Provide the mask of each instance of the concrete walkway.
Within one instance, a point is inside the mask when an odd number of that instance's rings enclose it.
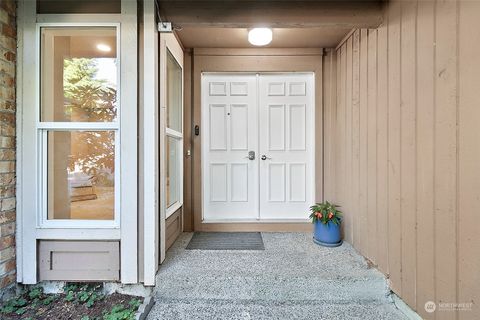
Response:
[[[156,303],[151,312],[148,319],[293,319],[388,319],[397,320],[406,319],[405,315],[397,309],[389,297],[385,279],[381,273],[373,268],[369,268],[366,262],[348,243],[336,248],[323,248],[312,243],[311,234],[301,233],[262,233],[266,251],[218,251],[184,250],[193,234],[185,232],[167,253],[167,257],[160,269],[154,294]]]

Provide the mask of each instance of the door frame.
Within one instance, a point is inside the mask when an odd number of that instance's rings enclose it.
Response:
[[[315,162],[315,201],[323,201],[323,88],[322,69],[323,49],[319,48],[312,49],[308,48],[282,49],[262,48],[264,49],[194,49],[193,54],[193,67],[192,74],[193,86],[192,115],[193,121],[192,128],[196,125],[201,126],[201,73],[206,72],[216,73],[220,72],[227,73],[269,73],[274,72],[278,73],[307,72],[314,74],[315,88],[315,150],[314,154]],[[192,210],[186,213],[187,217],[193,214],[194,231],[267,231],[281,232],[310,231],[312,227],[308,220],[302,221],[262,221],[229,223],[219,222],[203,223],[202,218],[202,180],[200,174],[202,169],[201,156],[202,152],[201,143],[201,133],[203,128],[200,127],[200,136],[192,135],[193,146],[192,163],[193,169],[191,194],[186,194],[184,199],[192,198]]]
[[[166,97],[164,84],[166,80],[166,61],[165,57],[167,46],[183,68],[183,49],[173,33],[159,34],[156,14],[158,9],[154,0],[143,0],[143,14],[141,24],[141,38],[140,83],[141,94],[139,99],[141,107],[140,144],[139,156],[140,160],[140,185],[139,194],[141,198],[139,210],[139,219],[140,238],[139,245],[139,279],[147,286],[155,286],[156,276],[160,263],[164,261],[167,247],[167,240],[166,233],[167,227],[165,202],[165,180],[164,159],[165,119]]]
[[[257,175],[255,190],[257,197],[257,217],[254,219],[237,219],[215,220],[205,221],[205,204],[203,201],[207,186],[204,184],[204,177],[206,170],[203,164],[207,153],[208,152],[204,146],[207,137],[203,133],[200,137],[202,142],[201,159],[202,166],[201,175],[202,186],[201,191],[202,203],[201,218],[203,224],[222,223],[230,224],[235,223],[264,223],[268,222],[277,223],[302,223],[309,219],[306,214],[304,219],[261,219],[260,196],[261,178],[260,174],[261,164],[259,161],[256,169]],[[266,75],[286,76],[293,75],[302,75],[312,77],[313,87],[315,90],[315,74],[312,72],[302,72],[201,72],[201,91],[203,94],[204,76],[215,75],[226,77],[230,76],[235,77],[242,75],[255,76],[257,89],[256,90],[257,95],[256,100],[256,125],[258,126],[260,119],[259,100],[260,102],[260,77]],[[311,185],[310,197],[315,199],[316,186],[314,177],[316,172],[315,167],[315,138],[314,134],[315,116],[315,91],[312,96],[307,95],[307,99],[311,100],[312,114],[310,121],[311,130],[308,133],[312,139],[311,151],[309,157],[311,169],[305,174],[310,177],[308,181]],[[202,117],[200,126],[204,128],[203,132],[207,132],[211,129],[205,126],[206,121],[204,117],[207,113],[206,106],[205,97],[201,96],[201,111]],[[256,158],[257,162],[262,152],[260,149],[261,144],[259,139],[257,143]]]
[[[159,42],[159,65],[160,69],[159,76],[159,104],[160,108],[158,122],[159,120],[159,141],[158,145],[159,165],[159,179],[160,201],[159,246],[159,259],[158,263],[161,264],[165,260],[167,247],[166,226],[167,215],[166,200],[166,179],[165,166],[166,162],[165,143],[167,135],[167,125],[166,121],[167,109],[167,52],[169,52],[180,66],[182,70],[182,110],[184,107],[183,103],[184,59],[183,49],[173,33],[160,33]],[[180,187],[182,191],[180,195],[179,205],[175,207],[173,213],[181,209],[183,204],[183,161],[180,167]],[[179,149],[179,157],[183,158],[183,144]],[[184,127],[183,122],[183,109],[182,111],[182,133]]]

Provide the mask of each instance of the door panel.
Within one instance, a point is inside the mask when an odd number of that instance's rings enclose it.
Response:
[[[291,150],[306,151],[306,105],[290,105],[289,129],[289,145]]]
[[[313,75],[307,74],[280,74],[276,75],[262,75],[259,79],[259,146],[260,158],[264,156],[259,165],[259,187],[260,219],[305,219],[308,215],[309,207],[313,201],[314,172],[313,149],[314,144],[312,119],[314,115],[313,108]]]
[[[230,114],[231,124],[230,128],[231,144],[231,150],[248,151],[248,110],[249,108],[247,104],[233,104],[230,108]]]
[[[209,145],[209,151],[227,151],[227,104],[209,104],[209,122],[210,126]]]
[[[248,159],[249,151],[254,151],[256,157],[258,153],[257,92],[257,81],[255,75],[232,75],[206,74],[202,77],[202,125],[204,133],[202,137],[203,215],[204,220],[250,220],[258,218],[258,162],[256,158],[252,160]]]
[[[285,163],[268,163],[267,165],[268,171],[265,173],[268,174],[268,180],[266,186],[268,193],[268,199],[264,199],[270,202],[284,202],[285,200],[286,189],[285,172]],[[264,165],[263,169],[266,167]]]
[[[269,129],[268,132],[268,151],[284,151],[285,149],[285,105],[279,104],[273,104],[267,106],[268,110],[268,115],[267,124]]]

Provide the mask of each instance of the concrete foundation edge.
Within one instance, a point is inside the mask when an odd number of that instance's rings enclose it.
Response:
[[[397,308],[398,309],[403,313],[404,313],[407,318],[411,320],[422,320],[422,317],[421,317],[412,309],[397,295],[393,292],[392,291],[391,296],[393,302]]]
[[[149,297],[145,297],[143,304],[140,306],[135,316],[135,319],[138,320],[145,320],[147,317],[152,308],[155,303],[155,301],[152,296],[147,296]]]

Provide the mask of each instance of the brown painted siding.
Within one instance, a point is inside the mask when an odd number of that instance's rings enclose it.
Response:
[[[457,257],[458,261],[457,274],[457,300],[462,301],[474,301],[477,305],[476,313],[463,319],[480,318],[478,308],[480,297],[480,241],[479,236],[480,188],[480,154],[479,150],[480,136],[480,131],[478,126],[480,117],[479,98],[479,86],[480,64],[478,58],[480,54],[480,34],[478,30],[480,11],[480,2],[463,2],[458,8],[458,18],[460,22],[457,26],[458,34],[458,54],[457,77],[458,82],[457,119],[458,124],[457,131],[457,198],[456,207],[459,219],[456,226],[457,236]]]
[[[392,290],[401,296],[405,302],[427,319],[480,319],[480,240],[478,216],[480,209],[480,131],[478,127],[480,120],[479,76],[480,72],[480,1],[407,1],[393,0],[385,10],[384,24],[377,29],[358,29],[335,51],[336,71],[329,73],[331,78],[325,81],[336,84],[336,103],[325,103],[325,114],[335,121],[331,129],[326,131],[325,155],[335,155],[325,162],[325,172],[334,172],[326,177],[325,194],[342,206],[345,212],[344,237],[390,278]],[[441,303],[474,303],[471,311],[441,310]],[[425,312],[424,307],[426,301],[437,302],[437,311],[431,314]]]
[[[15,72],[16,50],[16,22],[15,18],[16,8],[16,3],[12,0],[0,0],[0,37],[0,297],[2,291],[14,284],[16,275],[15,270],[15,226],[16,214],[15,210],[16,206],[15,191],[15,161],[16,157],[15,146]]]
[[[324,185],[328,185],[328,187],[324,188],[324,197],[327,199],[332,199],[335,197],[336,183],[335,177],[336,175],[334,163],[335,159],[334,147],[335,139],[334,135],[330,134],[334,132],[335,128],[335,111],[334,113],[336,102],[336,83],[337,79],[336,68],[337,54],[332,50],[327,50],[324,57],[323,77],[325,81],[323,86],[324,124],[324,133],[323,137],[324,141],[324,164],[325,168],[332,168],[328,171],[324,171]]]
[[[183,221],[182,216],[183,208],[179,208],[176,212],[174,212],[171,216],[167,218],[165,223],[166,225],[166,237],[165,235],[166,242],[165,249],[167,250],[174,244],[176,240],[182,232],[183,230],[182,223],[183,225],[182,219]]]
[[[193,109],[192,106],[192,52],[185,52],[184,55],[184,147],[184,171],[183,184],[184,188],[183,199],[183,230],[186,232],[193,232],[193,187],[192,181],[193,179],[192,163],[193,145],[193,136],[192,131],[194,126],[192,120]],[[190,151],[190,155],[186,155],[188,150]]]

